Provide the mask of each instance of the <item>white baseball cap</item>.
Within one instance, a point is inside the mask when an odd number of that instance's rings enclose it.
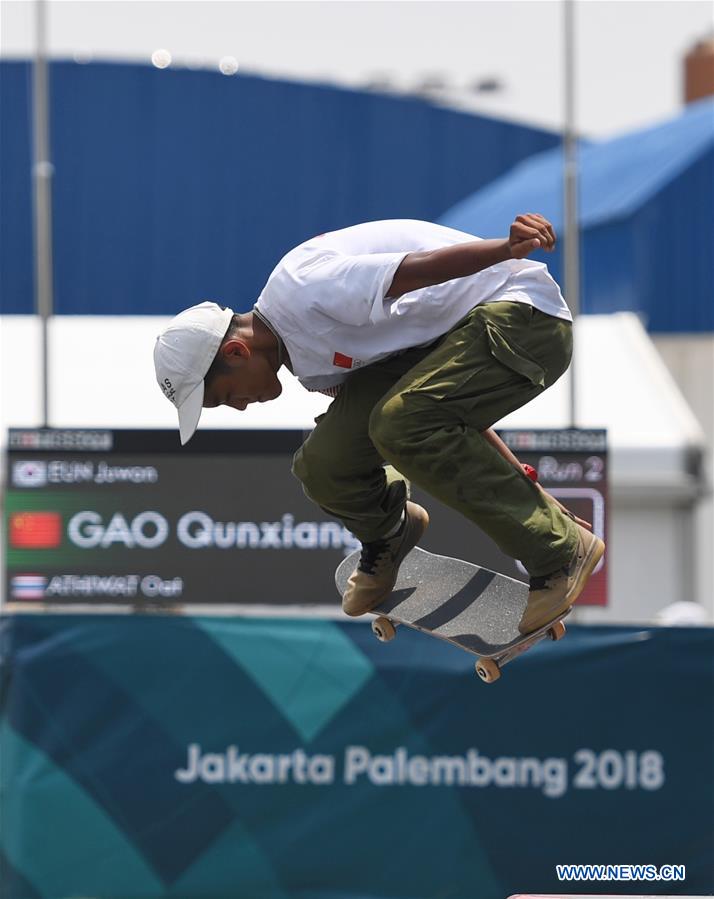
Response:
[[[204,395],[204,380],[230,324],[234,311],[212,302],[203,302],[176,315],[157,338],[154,350],[154,362],[157,381],[164,394],[176,407],[178,412],[181,445],[186,444],[197,428],[201,414]]]

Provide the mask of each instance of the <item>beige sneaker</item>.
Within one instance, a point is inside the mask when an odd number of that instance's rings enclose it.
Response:
[[[577,599],[605,550],[605,544],[600,538],[578,524],[579,542],[575,555],[567,566],[543,577],[531,577],[527,606],[519,625],[519,631],[524,635],[539,629],[565,612]]]
[[[342,604],[343,611],[350,616],[358,616],[371,610],[390,594],[396,582],[399,566],[406,555],[416,545],[428,525],[429,517],[425,509],[408,500],[405,507],[405,520],[400,529],[394,536],[363,544],[361,556],[358,566],[349,578]]]

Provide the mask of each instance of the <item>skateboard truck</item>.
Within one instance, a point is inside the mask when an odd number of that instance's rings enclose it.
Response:
[[[492,683],[501,677],[501,668],[510,661],[543,639],[547,637],[556,642],[565,636],[566,628],[562,616],[545,627],[536,631],[531,635],[527,635],[522,642],[517,644],[510,650],[499,655],[490,657],[486,656],[478,658],[475,664],[475,670],[478,676],[486,683]],[[532,636],[533,640],[527,639]]]
[[[565,637],[566,627],[561,617],[529,635],[510,649],[494,656],[479,656],[475,664],[475,672],[484,683],[493,683],[501,677],[501,670],[504,665],[521,654],[534,645],[547,637],[556,642]],[[371,626],[372,631],[380,642],[389,642],[396,637],[396,630],[400,622],[395,622],[385,616],[381,615],[373,619]]]

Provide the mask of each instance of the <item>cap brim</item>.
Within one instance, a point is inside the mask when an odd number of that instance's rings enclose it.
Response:
[[[185,445],[190,440],[197,428],[201,416],[204,391],[204,383],[201,381],[182,404],[178,410],[180,437],[181,445]]]

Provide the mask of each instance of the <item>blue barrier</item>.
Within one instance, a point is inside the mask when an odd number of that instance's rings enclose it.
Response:
[[[714,890],[712,839],[714,803],[713,667],[714,629],[572,627],[565,641],[538,646],[508,668],[491,687],[477,681],[470,656],[421,634],[400,631],[394,643],[378,645],[364,622],[196,617],[23,615],[0,619],[2,655],[2,895],[8,899],[211,897],[262,899],[413,899],[431,897],[501,899],[514,892],[564,892],[554,866],[567,863],[686,865],[686,881],[581,885],[569,892],[708,893]]]

